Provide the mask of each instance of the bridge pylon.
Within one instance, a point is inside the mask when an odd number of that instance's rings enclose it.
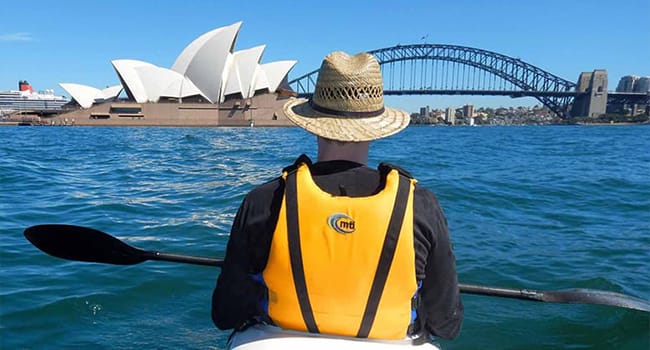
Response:
[[[575,97],[571,111],[572,117],[585,117],[596,118],[606,113],[608,94],[607,90],[608,78],[607,70],[598,69],[591,72],[584,72],[580,74],[577,84],[576,90],[579,94]]]

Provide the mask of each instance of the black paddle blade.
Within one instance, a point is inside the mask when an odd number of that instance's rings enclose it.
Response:
[[[544,291],[525,289],[512,289],[506,288],[467,284],[459,284],[461,293],[503,297],[510,298],[542,302],[559,303],[572,303],[595,304],[606,305],[648,312],[650,312],[650,302],[636,297],[619,293],[609,291],[589,289],[572,289],[549,291]]]
[[[650,312],[650,302],[642,299],[627,295],[610,291],[587,289],[571,289],[567,290],[544,292],[544,301],[551,302],[576,303],[598,304],[607,305],[643,311],[646,312]]]
[[[145,251],[133,247],[108,234],[91,228],[70,225],[56,224],[46,224],[29,227],[24,232],[25,237],[37,248],[50,255],[64,259],[89,262],[94,262],[121,265],[131,265],[140,263],[148,260]]]

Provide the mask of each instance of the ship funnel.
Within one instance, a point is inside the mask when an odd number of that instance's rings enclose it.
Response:
[[[29,83],[25,80],[21,80],[20,82],[19,80],[19,91],[28,91],[31,93],[33,93],[33,89]]]

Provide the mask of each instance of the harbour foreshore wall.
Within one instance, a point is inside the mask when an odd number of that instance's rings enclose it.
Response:
[[[78,109],[50,117],[41,117],[33,124],[48,125],[106,126],[188,126],[203,127],[226,126],[294,126],[283,113],[282,106],[291,98],[277,94],[264,94],[248,99],[233,99],[220,104],[163,102],[154,103],[108,102],[96,105],[88,109]]]

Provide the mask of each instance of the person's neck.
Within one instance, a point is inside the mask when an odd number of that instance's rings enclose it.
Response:
[[[369,141],[363,142],[345,142],[335,141],[319,137],[318,138],[318,157],[317,161],[346,160],[366,165],[368,161],[369,147],[370,143]]]

